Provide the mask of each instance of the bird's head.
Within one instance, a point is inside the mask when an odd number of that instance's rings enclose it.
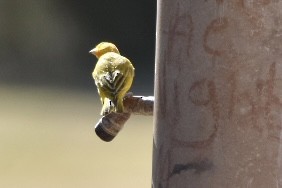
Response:
[[[108,52],[113,52],[119,54],[119,52],[117,48],[114,44],[107,42],[102,42],[98,44],[95,48],[90,51],[90,53],[94,55],[99,59],[99,57]]]

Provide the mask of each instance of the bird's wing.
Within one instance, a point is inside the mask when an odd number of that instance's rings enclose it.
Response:
[[[118,70],[114,70],[114,71],[105,72],[105,73],[101,75],[99,83],[102,88],[114,94],[118,92],[120,88],[120,87],[124,81],[125,78],[123,74]]]
[[[106,67],[107,68],[100,69],[104,71],[101,72],[101,71],[97,74],[94,77],[96,85],[101,89],[114,96],[120,91],[123,89],[124,83],[129,73],[129,70],[124,66],[120,66],[125,63],[126,63],[127,59],[121,58],[119,58],[110,64],[108,63],[101,63],[102,65]]]

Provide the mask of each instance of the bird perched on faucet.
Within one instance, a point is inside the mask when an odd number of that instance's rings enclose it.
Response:
[[[120,55],[119,51],[115,45],[111,43],[107,42],[102,42],[89,52],[94,55],[99,59],[97,63],[92,74],[100,96],[101,101],[103,106],[101,111],[101,115],[105,115],[111,113],[111,112],[122,113],[124,112],[123,99],[126,94],[130,88],[132,84],[134,76],[134,68],[129,59],[125,57]]]

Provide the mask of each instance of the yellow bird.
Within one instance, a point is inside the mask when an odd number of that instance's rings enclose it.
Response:
[[[103,107],[102,108],[101,115],[105,115],[111,112],[121,113],[124,112],[123,99],[125,95],[131,87],[133,81],[134,75],[134,68],[130,61],[125,57],[121,56],[117,48],[114,44],[107,42],[102,42],[89,52],[94,55],[99,59],[97,63],[92,74],[100,96]]]

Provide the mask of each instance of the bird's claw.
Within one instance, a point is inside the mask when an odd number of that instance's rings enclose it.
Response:
[[[124,98],[129,98],[133,96],[133,92],[129,92],[125,94]]]

